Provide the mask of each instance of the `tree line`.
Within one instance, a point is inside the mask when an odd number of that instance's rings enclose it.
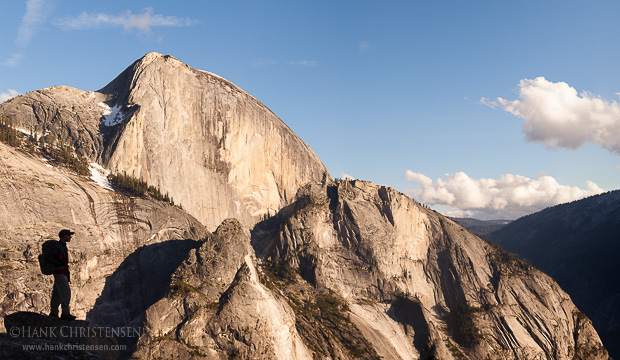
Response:
[[[119,188],[140,196],[144,196],[148,195],[157,200],[165,202],[175,206],[175,203],[168,193],[163,194],[160,189],[154,186],[150,185],[144,180],[128,175],[125,171],[121,174],[110,174],[108,177],[109,182],[113,185]]]
[[[77,153],[72,146],[62,141],[50,133],[43,135],[39,135],[32,131],[28,134],[24,134],[15,127],[14,122],[10,119],[4,118],[0,118],[0,141],[10,146],[30,152],[40,154],[58,164],[66,167],[81,175],[90,176],[89,162],[87,158]],[[111,174],[108,178],[111,184],[119,188],[140,196],[148,195],[157,200],[175,205],[174,201],[167,193],[163,194],[159,188],[149,185],[143,180],[128,175],[124,172],[123,174]]]
[[[20,132],[14,125],[12,119],[0,118],[0,141],[8,145],[35,153],[39,153],[64,166],[74,171],[78,174],[86,176],[90,176],[89,163],[87,158],[77,153],[71,145],[62,141],[51,134],[47,134],[42,136],[38,136],[32,131],[27,135]]]
[[[1,141],[11,146],[16,147],[18,146],[20,142],[18,136],[18,131],[13,126],[12,120],[8,119],[0,119],[0,141]]]

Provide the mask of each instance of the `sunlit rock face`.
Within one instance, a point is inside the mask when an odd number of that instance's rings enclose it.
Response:
[[[82,319],[107,312],[98,310],[107,307],[109,317],[130,317],[138,313],[161,292],[168,291],[160,279],[169,276],[184,259],[187,251],[209,235],[205,227],[197,220],[179,208],[147,198],[132,197],[103,188],[88,178],[76,175],[62,167],[52,166],[49,162],[0,143],[0,251],[2,283],[0,287],[0,314],[9,314],[16,311],[31,311],[48,313],[53,277],[41,275],[37,260],[42,243],[49,239],[58,239],[58,232],[65,227],[77,233],[68,245],[70,261],[72,296],[72,312]],[[140,283],[129,286],[104,304],[95,304],[102,295],[108,300],[103,288],[113,286],[108,278],[116,272],[122,278],[130,274],[139,276]],[[140,261],[132,261],[132,254],[141,248],[141,253],[150,254]],[[132,295],[131,300],[121,300]]]
[[[100,119],[105,119],[110,110],[104,102],[107,96],[103,94],[91,91],[86,91],[66,86],[53,86],[43,89],[32,91],[14,98],[0,105],[0,117],[11,120],[16,127],[26,133],[32,134],[39,139],[43,138],[52,143],[64,143],[73,147],[77,153],[95,160],[103,153],[105,136],[102,136],[101,130],[106,130],[101,125]]]
[[[347,181],[338,183],[310,184],[300,189],[296,202],[256,229],[254,241],[258,252],[263,258],[285,262],[316,288],[330,289],[344,298],[350,310],[350,319],[381,356],[388,358],[438,358],[445,359],[465,357],[480,359],[559,359],[588,358],[609,359],[590,321],[577,309],[568,296],[553,279],[513,256],[492,246],[450,220],[392,189],[363,181]]]
[[[125,173],[142,179],[168,193],[174,200],[213,231],[225,218],[234,217],[249,227],[264,215],[273,214],[293,198],[298,187],[309,181],[319,181],[330,175],[314,152],[301,139],[264,105],[232,83],[214,74],[194,69],[168,55],[150,53],[134,63],[103,89],[93,92],[58,86],[29,93],[13,99],[0,107],[0,115],[10,117],[23,129],[44,134],[49,133],[75,147],[78,152],[100,162],[113,173]]]
[[[109,94],[108,104],[132,111],[105,159],[105,165],[114,172],[126,172],[140,177],[170,193],[175,200],[212,230],[226,218],[235,216],[247,226],[263,215],[275,213],[293,197],[298,187],[311,180],[319,180],[328,173],[313,151],[263,104],[233,84],[215,75],[189,67],[171,56],[149,53],[99,92]]]

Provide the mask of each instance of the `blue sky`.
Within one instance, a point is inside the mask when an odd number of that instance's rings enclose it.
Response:
[[[92,91],[104,86],[134,61],[150,51],[173,55],[190,66],[224,76],[263,102],[313,148],[334,177],[350,176],[394,187],[447,214],[491,218],[513,218],[562,202],[620,187],[620,87],[618,2],[606,1],[233,1],[170,2],[166,1],[105,1],[32,0],[4,2],[0,18],[0,99],[54,85],[66,85]]]

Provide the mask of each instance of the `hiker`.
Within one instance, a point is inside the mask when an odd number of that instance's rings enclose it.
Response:
[[[68,254],[67,243],[71,241],[71,238],[74,232],[64,229],[59,232],[59,241],[51,255],[56,265],[56,269],[53,271],[54,281],[53,289],[51,297],[51,308],[49,316],[58,318],[58,309],[60,304],[62,311],[60,318],[66,320],[73,320],[77,317],[71,315],[70,310],[71,290],[69,285],[70,275],[68,264]]]

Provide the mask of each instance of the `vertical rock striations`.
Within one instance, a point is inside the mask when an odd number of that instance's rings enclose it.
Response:
[[[284,262],[317,289],[327,289],[343,297],[350,310],[350,319],[372,344],[379,355],[388,358],[425,358],[556,359],[609,359],[590,322],[552,279],[507,253],[495,248],[443,216],[422,207],[409,198],[391,189],[366,182],[353,181],[326,185],[312,184],[300,189],[296,202],[271,219],[257,226],[254,242],[263,258]]]
[[[152,52],[138,60],[102,89],[93,93],[62,86],[30,92],[0,105],[0,116],[10,118],[19,128],[71,144],[77,152],[101,163],[115,174],[124,172],[142,179],[166,192],[185,209],[213,231],[228,216],[237,218],[246,226],[250,226],[263,216],[273,214],[290,201],[300,186],[310,181],[319,181],[330,175],[314,152],[286,125],[264,105],[234,84],[214,74],[194,69],[171,56]]]
[[[189,67],[173,57],[150,52],[98,92],[108,95],[111,108],[132,109],[104,157],[106,166],[114,172],[127,172],[165,190],[190,213],[202,221],[208,228],[213,229],[228,217],[239,218],[245,226],[252,225],[259,216],[275,213],[291,199],[300,185],[312,180],[320,180],[328,173],[313,151],[263,104],[233,84],[215,75]]]

